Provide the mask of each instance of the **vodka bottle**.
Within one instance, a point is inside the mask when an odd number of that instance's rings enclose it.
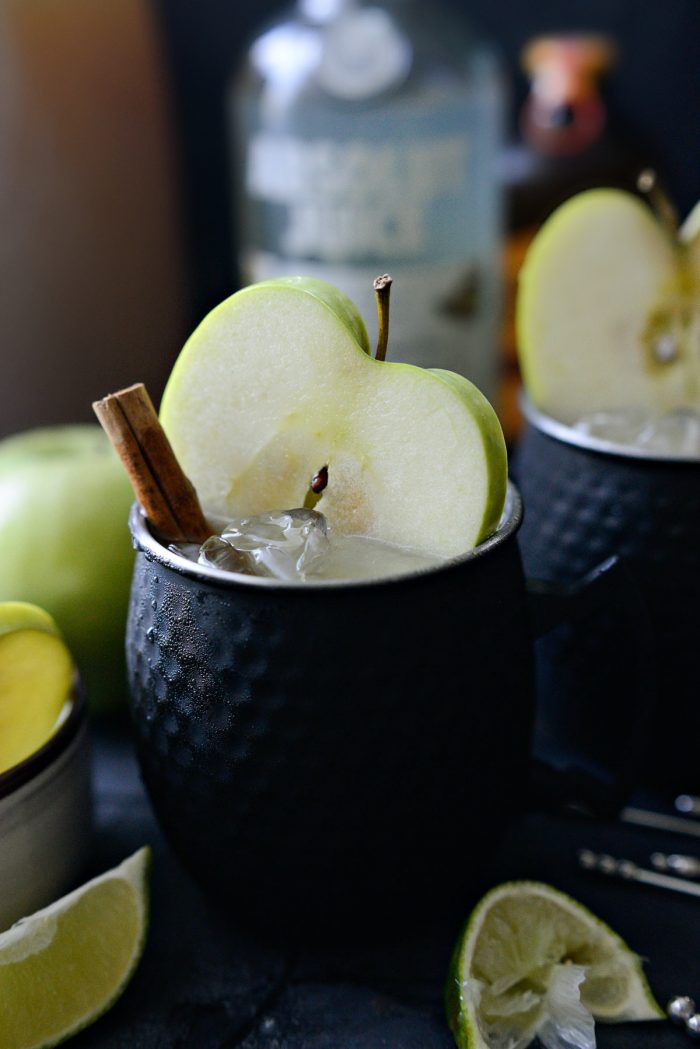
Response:
[[[503,111],[502,80],[495,56],[463,24],[436,5],[413,0],[298,0],[295,11],[254,40],[243,68],[231,83],[229,99],[240,276],[245,283],[285,274],[316,275],[342,288],[359,307],[371,333],[375,323],[372,279],[386,270],[393,275],[390,359],[462,372],[493,398],[498,368],[497,336],[500,299],[500,188],[496,175]]]

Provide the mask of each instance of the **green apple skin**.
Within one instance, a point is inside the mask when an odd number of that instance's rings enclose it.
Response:
[[[210,515],[223,518],[303,505],[312,477],[327,464],[329,481],[316,506],[340,533],[365,535],[441,557],[458,556],[496,530],[506,494],[507,458],[501,427],[490,404],[469,381],[455,374],[373,359],[363,323],[350,299],[328,284],[305,278],[280,278],[246,287],[213,310],[190,338],[175,365],[161,403],[161,420],[179,459]]]
[[[87,424],[39,429],[17,434],[0,441],[0,601],[22,601],[37,604],[53,617],[77,663],[91,710],[104,713],[125,703],[124,636],[133,557],[127,522],[133,494],[123,469],[100,426]]]
[[[641,407],[660,412],[700,405],[697,381],[698,341],[700,337],[700,253],[694,238],[700,225],[700,213],[689,217],[686,234],[689,244],[673,238],[640,199],[619,190],[589,190],[572,198],[553,213],[533,241],[520,274],[516,318],[520,363],[528,396],[539,409],[569,424],[593,411]],[[680,358],[673,363],[660,363],[653,354],[654,339],[665,332],[679,333]]]

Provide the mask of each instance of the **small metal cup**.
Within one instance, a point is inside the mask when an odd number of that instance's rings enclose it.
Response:
[[[79,685],[71,701],[67,717],[44,745],[21,762],[0,774],[0,932],[14,922],[51,903],[70,887],[86,861],[91,829],[91,792],[85,702]]]
[[[700,768],[695,744],[700,728],[698,639],[700,635],[700,460],[680,457],[671,459],[589,437],[538,412],[524,400],[525,428],[517,449],[514,468],[527,510],[519,538],[526,574],[552,582],[571,583],[608,556],[619,555],[637,584],[649,611],[658,671],[659,699],[649,733],[649,748],[641,767],[641,778],[663,788],[700,790]],[[539,669],[541,724],[537,736],[546,737],[549,748],[567,750],[570,735],[587,736],[592,748],[620,747],[625,718],[629,725],[635,717],[634,703],[620,701],[629,684],[629,665],[619,633],[611,648],[610,630],[591,620],[543,646]]]

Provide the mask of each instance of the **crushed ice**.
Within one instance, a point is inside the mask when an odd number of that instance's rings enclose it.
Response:
[[[655,415],[638,408],[598,411],[585,415],[575,423],[574,429],[585,435],[617,444],[627,445],[662,456],[700,457],[700,414],[689,408],[682,408],[660,415]]]
[[[198,559],[200,563],[228,571],[270,576],[282,580],[304,580],[326,553],[329,545],[325,516],[315,510],[300,508],[284,511],[264,513],[251,517],[234,519],[225,527],[220,536],[213,536],[202,545]]]
[[[409,574],[434,566],[441,561],[439,557],[364,536],[333,533],[322,513],[312,509],[298,508],[236,518],[228,523],[212,522],[221,534],[210,537],[201,547],[190,543],[172,544],[170,550],[196,562],[222,571],[248,575],[269,577],[286,582],[304,582],[308,580],[369,580]]]

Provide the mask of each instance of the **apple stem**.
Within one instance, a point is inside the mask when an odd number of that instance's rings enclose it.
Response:
[[[644,169],[639,175],[637,181],[637,189],[647,197],[652,208],[661,223],[674,241],[678,238],[678,217],[675,209],[668,196],[659,184],[658,176],[653,169]]]
[[[389,330],[389,308],[392,279],[389,274],[384,274],[374,279],[373,286],[377,300],[378,320],[378,338],[375,359],[381,361],[385,360],[387,350]]]

